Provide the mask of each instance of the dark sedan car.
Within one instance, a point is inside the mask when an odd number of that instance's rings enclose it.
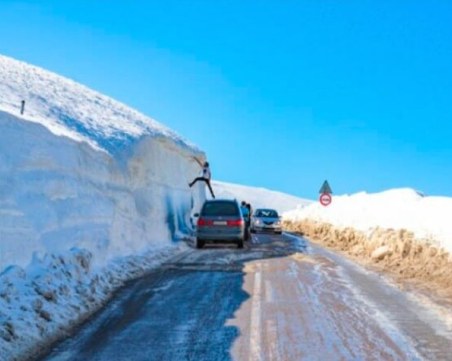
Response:
[[[196,242],[197,248],[202,248],[207,242],[224,243],[236,243],[239,248],[243,248],[243,244],[245,236],[245,223],[238,204],[236,200],[215,200],[207,200],[202,207],[197,223]]]

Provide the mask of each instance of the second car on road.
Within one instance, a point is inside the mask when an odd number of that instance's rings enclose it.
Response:
[[[250,232],[254,233],[258,231],[270,231],[278,234],[282,234],[282,227],[280,218],[276,210],[270,209],[256,209],[252,216],[251,221],[251,227]]]

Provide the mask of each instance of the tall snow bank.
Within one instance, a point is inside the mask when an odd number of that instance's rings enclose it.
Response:
[[[74,82],[33,66],[0,55],[0,360],[20,358],[48,341],[62,336],[62,332],[94,312],[123,282],[144,272],[175,247],[177,240],[191,230],[190,215],[200,207],[206,196],[201,182],[190,190],[188,183],[200,170],[193,157],[204,160],[204,153],[159,123],[113,100]],[[25,114],[20,114],[21,100],[25,100]]]
[[[11,264],[25,266],[31,259],[33,253],[61,252],[72,247],[87,249],[95,255],[95,262],[103,262],[113,257],[137,252],[158,242],[168,242],[189,226],[190,211],[194,204],[199,205],[202,201],[201,186],[190,191],[186,182],[200,170],[192,156],[205,157],[202,152],[159,123],[111,99],[74,82],[44,70],[0,55],[0,220],[1,247],[0,270]],[[26,102],[24,116],[20,115],[20,103],[23,98]]]
[[[301,208],[312,203],[312,201],[306,199],[300,198],[284,193],[263,188],[246,186],[218,181],[213,181],[212,184],[217,198],[235,198],[240,202],[245,201],[251,204],[254,209],[259,208],[270,208],[275,209],[280,213],[295,209],[296,208]]]
[[[418,284],[432,296],[438,296],[443,300],[452,300],[452,280],[450,276],[452,269],[452,226],[450,222],[450,215],[452,211],[452,198],[444,197],[427,197],[411,189],[395,189],[375,194],[360,193],[349,196],[334,197],[331,206],[324,207],[317,203],[304,208],[287,212],[283,215],[285,228],[292,231],[300,232],[326,246],[346,253],[359,262],[372,265],[392,275],[396,280]]]
[[[66,137],[56,137],[42,125],[26,122],[0,111],[0,235],[0,270],[12,264],[24,267],[32,258],[33,253],[41,254],[66,251],[74,246],[94,253],[94,263],[103,264],[113,257],[129,255],[152,246],[170,242],[181,232],[187,233],[194,198],[201,202],[202,195],[198,187],[191,193],[183,175],[194,175],[199,168],[190,159],[190,153],[183,152],[166,138],[143,138],[128,149],[118,158]]]
[[[452,224],[449,219],[452,212],[452,197],[425,196],[409,188],[389,190],[379,193],[369,194],[364,192],[351,195],[334,196],[331,205],[325,207],[317,203],[304,208],[290,211],[284,214],[284,219],[294,222],[308,219],[331,224],[340,227],[352,227],[357,230],[367,232],[378,227],[388,229],[404,229],[413,233],[416,239],[423,240],[440,246],[452,253]]]

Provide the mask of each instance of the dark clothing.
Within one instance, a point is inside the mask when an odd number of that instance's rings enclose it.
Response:
[[[212,198],[215,198],[210,182],[210,179],[203,177],[197,177],[189,184],[191,188],[197,181],[204,181],[207,185],[211,194]]]
[[[246,204],[246,207],[248,208],[249,214],[250,219],[252,215],[252,208],[250,204]]]

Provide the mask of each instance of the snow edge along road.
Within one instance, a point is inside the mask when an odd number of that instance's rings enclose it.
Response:
[[[452,272],[452,255],[444,249],[421,240],[417,240],[411,232],[404,230],[394,230],[378,228],[366,233],[349,227],[340,227],[324,222],[308,219],[298,221],[285,221],[284,225],[287,230],[298,232],[327,247],[344,252],[358,262],[365,265],[371,265],[388,274],[400,282],[410,282],[418,285],[439,302],[443,302],[452,305],[452,280],[449,276]]]

